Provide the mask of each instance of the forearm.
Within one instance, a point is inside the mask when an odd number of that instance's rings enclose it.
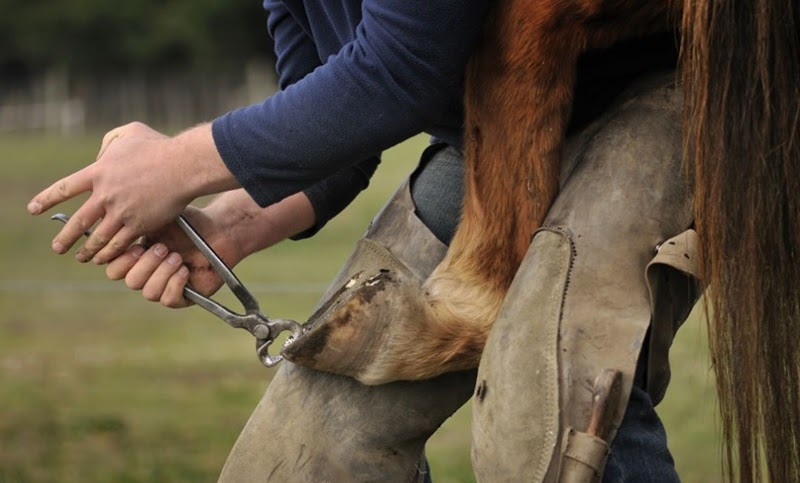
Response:
[[[314,210],[307,196],[303,193],[294,194],[275,204],[261,209],[243,189],[222,193],[202,211],[216,223],[226,235],[224,243],[229,243],[229,249],[236,254],[237,261],[243,259],[253,253],[268,247],[308,229],[314,225],[316,220]]]
[[[172,138],[168,148],[172,151],[169,156],[174,160],[174,169],[177,171],[173,179],[183,179],[191,200],[201,196],[218,193],[238,188],[241,186],[221,158],[214,141],[210,123],[205,123],[189,129]]]

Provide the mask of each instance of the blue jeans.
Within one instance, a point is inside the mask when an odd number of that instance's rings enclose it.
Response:
[[[647,357],[645,344],[624,418],[613,442],[603,478],[603,482],[650,482],[667,483],[680,481],[675,469],[673,460],[667,446],[666,433],[649,396],[643,388]],[[423,155],[420,167],[412,178],[411,191],[416,207],[417,215],[442,242],[449,244],[460,216],[464,174],[463,155],[456,149],[442,145],[432,145]]]

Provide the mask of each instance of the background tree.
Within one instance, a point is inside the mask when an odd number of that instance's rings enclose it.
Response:
[[[151,73],[167,70],[216,71],[238,67],[255,57],[269,57],[272,50],[265,24],[266,15],[257,1],[187,0],[138,0],[134,2],[110,2],[103,0],[0,0],[0,76],[7,80],[16,76],[28,77],[55,67],[63,69],[73,75],[104,73],[124,73],[130,71]]]

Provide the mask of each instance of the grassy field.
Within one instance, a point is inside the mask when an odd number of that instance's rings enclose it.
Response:
[[[104,278],[102,270],[51,254],[48,243],[60,227],[44,217],[28,217],[24,207],[30,197],[53,181],[93,160],[100,135],[88,135],[71,139],[37,136],[0,137],[0,268],[0,449],[0,482],[89,482],[214,481],[234,440],[273,374],[256,363],[249,334],[231,329],[199,308],[172,311],[145,301],[140,295]],[[284,243],[237,266],[238,276],[255,291],[266,313],[304,320],[377,209],[414,164],[423,140],[418,138],[388,153],[371,187],[352,207],[311,241]],[[712,382],[705,350],[705,327],[694,316],[682,330],[672,352],[673,382],[660,411],[668,431],[670,446],[684,482],[711,482],[720,477]],[[434,437],[428,449],[437,483],[473,481],[469,460],[469,407],[464,407]],[[74,202],[62,208],[73,212]]]

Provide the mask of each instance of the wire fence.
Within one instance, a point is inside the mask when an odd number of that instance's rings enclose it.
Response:
[[[0,280],[0,292],[13,293],[54,292],[83,292],[87,293],[110,292],[131,292],[132,290],[121,284],[98,281],[72,281],[68,282],[56,280],[35,280],[12,279],[8,280]],[[274,293],[293,293],[312,294],[324,292],[328,285],[323,283],[310,282],[290,283],[252,283],[248,282],[247,287],[251,292]]]

